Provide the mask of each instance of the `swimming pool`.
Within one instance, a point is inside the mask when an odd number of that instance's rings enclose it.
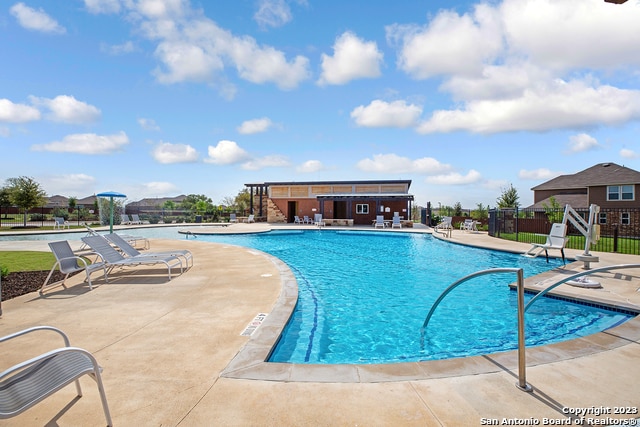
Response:
[[[530,259],[514,254],[467,247],[442,241],[425,234],[321,230],[287,230],[251,235],[222,235],[198,236],[200,240],[251,247],[274,255],[286,263],[296,275],[299,291],[297,306],[269,360],[277,362],[331,364],[343,363],[356,364],[386,363],[441,359],[491,353],[517,348],[516,294],[506,286],[516,278],[506,275],[487,276],[476,279],[454,290],[438,308],[427,330],[426,340],[422,344],[420,330],[431,305],[447,286],[464,276],[479,270],[502,267],[522,267],[527,277],[561,265],[558,260]],[[632,316],[544,297],[526,313],[527,346],[546,344],[595,333],[619,324]],[[149,237],[177,237],[177,229],[146,229],[139,232]],[[56,239],[67,238],[57,234]]]

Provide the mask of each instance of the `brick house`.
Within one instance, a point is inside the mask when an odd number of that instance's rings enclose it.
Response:
[[[313,218],[316,213],[322,214],[324,219],[331,222],[342,223],[337,220],[346,220],[345,224],[372,224],[377,215],[382,215],[389,221],[397,211],[407,226],[414,196],[408,193],[412,180],[386,180],[382,181],[328,181],[306,182],[271,182],[244,184],[249,188],[251,197],[251,212],[259,217],[266,217],[267,222],[294,222],[294,216]]]
[[[640,201],[638,194],[640,187],[640,172],[614,163],[601,163],[571,175],[562,175],[532,188],[534,192],[534,204],[529,207],[542,209],[546,206],[551,206],[550,200],[553,196],[558,204],[563,207],[568,204],[578,211],[586,211],[592,203],[600,207],[598,222],[602,228],[602,233],[608,235],[613,234],[615,229],[628,236],[637,236],[640,229]]]
[[[637,195],[640,188],[640,172],[614,163],[601,163],[571,175],[562,175],[532,188],[534,195],[534,204],[529,208],[539,208],[550,204],[550,199],[552,195],[561,206],[568,204],[577,209],[588,208],[592,203],[604,208],[624,209],[629,208],[640,208],[640,201]]]

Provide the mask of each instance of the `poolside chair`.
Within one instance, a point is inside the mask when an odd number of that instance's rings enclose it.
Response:
[[[149,239],[144,237],[126,234],[119,234],[119,236],[126,240],[128,243],[136,248],[145,249],[150,249],[150,244]],[[86,224],[84,225],[87,230],[87,236],[101,236],[96,230]],[[84,243],[80,250],[85,249],[87,245]]]
[[[90,263],[85,258],[75,255],[68,241],[49,242],[48,244],[56,259],[56,261],[53,266],[39,291],[39,295],[43,295],[45,288],[49,288],[54,286],[61,285],[66,289],[65,282],[69,275],[73,273],[79,272],[84,270],[86,275],[85,282],[87,282],[90,290],[92,290],[91,273],[102,268],[105,278],[106,276],[106,265],[102,262]],[[57,268],[65,275],[62,281],[55,282],[48,284],[52,275]]]
[[[308,216],[303,216],[303,223],[306,224],[313,224],[313,220]]]
[[[326,225],[322,217],[322,214],[314,214],[314,225],[316,225],[318,227],[323,227]]]
[[[174,256],[184,258],[186,268],[189,268],[193,266],[193,256],[190,250],[182,249],[154,252],[145,252],[143,253],[139,251],[119,235],[115,233],[105,234],[104,236],[108,241],[128,257],[133,258],[140,256],[149,257],[161,257]],[[189,261],[191,261],[191,266],[189,266]]]
[[[377,215],[376,218],[374,225],[375,228],[385,228],[386,226],[384,220],[384,216],[382,215]]]
[[[439,232],[440,230],[444,230],[444,234],[450,237],[453,228],[452,225],[452,217],[443,217],[442,221],[434,227],[434,231]]]
[[[235,213],[232,213],[230,214],[229,223],[237,223],[238,221]]]
[[[294,216],[294,224],[302,224],[303,222],[300,218],[299,216]]]
[[[19,415],[71,383],[75,383],[78,398],[82,396],[82,391],[78,379],[86,374],[96,381],[101,400],[106,421],[108,426],[113,426],[101,377],[101,369],[93,355],[84,349],[70,346],[70,342],[65,333],[56,328],[48,326],[36,326],[0,338],[0,344],[36,331],[54,331],[61,335],[64,341],[64,347],[55,349],[17,364],[0,373],[0,419],[7,419]]]
[[[560,250],[564,265],[566,263],[565,259],[564,248],[568,239],[566,236],[567,228],[566,224],[558,223],[554,223],[548,236],[546,236],[546,242],[542,244],[533,243],[531,248],[522,255],[532,258],[535,258],[543,252],[545,253],[547,262],[549,261],[548,252],[549,249],[555,249]]]
[[[402,228],[402,225],[400,221],[400,217],[395,215],[394,216],[392,222],[391,228]]]
[[[144,224],[145,222],[140,219],[138,214],[132,214],[131,217],[132,223],[135,224]],[[148,221],[147,222],[148,224]]]
[[[171,280],[171,272],[173,267],[180,267],[180,273],[184,272],[182,262],[179,257],[174,255],[160,256],[155,257],[142,255],[134,257],[126,257],[119,252],[114,248],[110,244],[104,236],[99,235],[97,236],[88,236],[81,239],[84,242],[98,255],[105,264],[107,269],[107,274],[117,267],[129,267],[146,266],[158,264],[164,264],[168,270],[168,279]],[[105,280],[108,280],[108,275],[105,275]]]
[[[61,217],[54,217],[54,229],[63,229],[65,228],[70,229],[70,225],[68,221]]]
[[[132,223],[128,215],[126,214],[121,214],[121,224],[126,225],[132,224]]]
[[[471,219],[465,219],[460,225],[460,230],[467,232],[477,232],[476,224],[475,220]]]
[[[254,215],[252,214],[250,215],[249,215],[247,219],[245,219],[244,223],[255,223]]]

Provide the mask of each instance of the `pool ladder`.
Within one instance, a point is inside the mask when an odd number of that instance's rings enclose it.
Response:
[[[517,306],[518,328],[518,381],[515,385],[522,391],[530,392],[534,390],[526,381],[526,360],[525,327],[524,316],[527,309],[536,301],[550,291],[560,285],[578,278],[598,272],[622,269],[640,268],[640,264],[621,264],[619,265],[607,266],[589,270],[571,275],[561,279],[541,291],[530,300],[525,307],[524,300],[524,276],[522,268],[498,268],[479,271],[466,276],[453,283],[440,295],[431,308],[426,317],[421,330],[421,341],[423,344],[427,326],[434,312],[443,299],[454,289],[458,286],[476,277],[492,274],[509,273],[515,273],[517,276]]]

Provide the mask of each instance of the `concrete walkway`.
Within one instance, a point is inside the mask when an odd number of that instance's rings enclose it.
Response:
[[[190,240],[152,239],[152,251],[182,247],[194,252],[194,267],[167,282],[166,269],[130,269],[110,275],[109,284],[97,278],[91,292],[78,276],[71,278],[69,289],[53,289],[43,296],[33,293],[2,303],[3,314],[0,320],[0,336],[32,326],[46,324],[61,328],[69,335],[72,345],[90,350],[101,364],[109,404],[115,425],[212,426],[449,426],[504,425],[504,419],[523,423],[553,419],[577,425],[577,411],[590,411],[582,416],[613,425],[607,418],[637,418],[640,405],[640,320],[636,318],[612,330],[578,340],[527,350],[527,381],[535,391],[528,393],[517,389],[517,354],[513,352],[419,364],[371,365],[355,369],[348,365],[322,367],[323,378],[312,379],[317,372],[304,376],[305,367],[281,366],[282,370],[295,369],[296,373],[281,373],[282,380],[241,379],[237,363],[263,363],[258,356],[244,354],[265,345],[262,341],[277,336],[282,311],[291,300],[291,274],[279,260],[254,250]],[[0,426],[84,426],[105,424],[96,385],[88,377],[81,380],[84,396],[78,400],[71,385],[16,418],[0,421]],[[597,273],[603,289],[584,289],[562,285],[559,290],[631,307],[640,306],[640,270],[620,270],[613,273]],[[0,343],[1,369],[58,345],[60,341],[45,334],[35,339],[23,338],[18,346]],[[490,238],[484,233],[463,233],[455,230],[450,241],[524,253],[529,246]],[[529,281],[528,286],[543,288],[556,276],[566,276],[568,270],[583,271],[579,262]],[[600,254],[601,260],[596,266],[640,263],[640,257]],[[11,244],[0,242],[0,251],[20,248],[46,249],[42,242]],[[261,312],[269,315],[251,337],[242,334]],[[615,414],[618,407],[629,413]]]

